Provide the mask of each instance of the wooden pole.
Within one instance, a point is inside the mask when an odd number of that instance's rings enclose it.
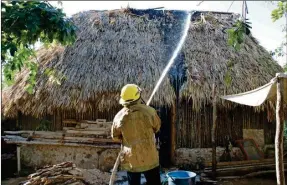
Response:
[[[174,166],[175,162],[175,157],[176,141],[176,133],[175,116],[176,112],[174,111],[176,111],[175,106],[175,102],[171,107],[171,149],[170,147],[171,151],[170,150],[171,158],[171,162]]]
[[[216,100],[216,94],[215,83],[214,81],[212,89],[213,99],[213,123],[211,132],[212,146],[212,175],[213,179],[216,179],[216,166],[217,162],[216,159],[216,144],[215,140],[216,126],[217,115]]]
[[[282,88],[280,83],[280,79],[278,76],[277,81],[277,95],[276,114],[276,126],[275,145],[275,158],[276,170],[277,184],[280,185],[285,185],[284,169],[283,158],[283,131],[284,127],[283,122],[283,112],[282,93]]]
[[[17,114],[16,128],[20,130],[22,129],[22,114],[19,110]]]
[[[19,174],[21,170],[21,166],[20,153],[20,146],[17,146],[17,170],[18,174]]]

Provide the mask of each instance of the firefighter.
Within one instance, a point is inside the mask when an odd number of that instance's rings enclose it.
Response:
[[[144,104],[141,95],[141,90],[136,84],[127,84],[122,88],[119,103],[124,107],[117,114],[114,119],[111,132],[112,138],[116,141],[121,141],[122,145],[121,165],[121,169],[127,171],[127,174],[129,185],[140,185],[141,175],[143,173],[146,179],[148,185],[161,185],[160,178],[159,157],[155,141],[155,135],[160,129],[161,121],[155,109]]]

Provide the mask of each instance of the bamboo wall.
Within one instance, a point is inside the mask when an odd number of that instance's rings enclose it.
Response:
[[[216,138],[217,146],[225,146],[227,142],[226,141],[226,136],[230,137],[232,141],[238,140],[243,138],[243,129],[264,129],[264,136],[265,144],[273,144],[275,135],[275,123],[268,122],[267,117],[267,113],[265,112],[256,113],[251,107],[247,107],[238,107],[230,111],[223,109],[218,108],[217,126],[216,133]],[[191,107],[192,107],[191,103],[184,102],[180,104],[179,113],[179,119],[176,124],[177,126],[177,148],[205,148],[212,147],[211,142],[212,114],[212,107],[208,106],[198,112],[192,111]]]
[[[216,137],[217,146],[224,146],[226,143],[226,136],[230,136],[233,141],[243,138],[243,129],[264,129],[265,144],[273,144],[275,135],[275,123],[268,122],[267,117],[267,113],[265,112],[256,113],[251,107],[239,107],[228,112],[226,109],[218,109],[218,117]],[[191,103],[184,102],[179,105],[178,116],[178,120],[176,124],[176,148],[206,148],[211,147],[211,139],[212,115],[212,106],[207,106],[198,112],[191,110]],[[121,107],[111,108],[109,111],[99,112],[94,109],[91,110],[86,113],[77,113],[74,111],[55,111],[53,116],[48,117],[52,123],[51,128],[52,131],[62,130],[63,125],[62,120],[66,119],[87,120],[105,119],[108,121],[112,121],[114,117]],[[22,130],[35,130],[39,125],[40,119],[36,119],[30,116],[21,116],[23,117],[21,122]]]
[[[21,114],[19,119],[18,117],[18,123],[16,124],[19,124],[22,131],[23,130],[36,130],[40,125],[40,123],[42,119],[37,118],[30,116],[22,115]],[[52,122],[53,118],[53,116],[49,115],[48,115],[44,118],[47,120]],[[19,118],[19,115],[18,116]]]
[[[121,108],[122,107],[114,107],[106,111],[97,111],[97,109],[95,108],[91,109],[88,111],[84,113],[78,113],[75,111],[64,111],[60,112],[60,111],[55,112],[55,122],[54,120],[55,125],[53,127],[57,130],[62,130],[63,125],[62,120],[68,119],[83,120],[88,120],[105,119],[109,122],[113,121],[113,119],[114,117]]]
[[[92,110],[85,112],[87,113],[76,113],[76,111],[54,111],[54,114],[51,116],[46,116],[46,120],[51,121],[51,130],[53,131],[62,130],[63,126],[63,120],[67,119],[84,120],[88,120],[105,119],[108,121],[112,121],[117,112],[120,110],[120,106],[116,108],[112,108],[108,111],[100,112],[95,109],[90,109]],[[24,130],[35,130],[40,124],[41,119],[38,119],[31,116],[28,116],[22,115],[19,119],[21,123],[21,129]]]

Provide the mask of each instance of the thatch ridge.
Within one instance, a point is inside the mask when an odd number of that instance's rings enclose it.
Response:
[[[28,74],[25,70],[20,74],[14,86],[3,92],[4,97],[3,108],[5,116],[16,116],[16,110],[20,110],[25,114],[40,116],[58,109],[66,110],[72,109],[83,113],[95,105],[100,110],[107,109],[118,104],[120,88],[127,83],[136,83],[144,89],[144,99],[148,99],[156,83],[170,56],[171,46],[176,45],[181,33],[174,28],[174,33],[179,32],[174,38],[174,43],[165,42],[165,31],[179,25],[181,17],[185,12],[177,11],[121,9],[110,11],[90,11],[77,13],[72,17],[78,29],[76,42],[70,47],[55,46],[48,49],[43,48],[38,51],[38,59],[41,63],[34,95],[29,95],[24,89]],[[188,36],[182,51],[185,59],[187,81],[181,88],[181,98],[193,98],[193,108],[199,109],[202,105],[210,103],[211,97],[211,88],[213,76],[210,74],[212,62],[215,61],[217,71],[216,78],[221,94],[231,94],[253,89],[269,81],[278,72],[283,69],[275,62],[264,48],[259,45],[253,37],[247,37],[246,43],[241,51],[237,53],[231,48],[227,46],[225,29],[231,26],[238,15],[227,13],[213,12],[196,12],[193,17]],[[168,77],[167,77],[154,98],[153,104],[164,105],[171,105],[175,99],[175,94]],[[46,68],[52,68],[66,77],[61,86],[52,84],[43,73]],[[228,88],[223,79],[231,60],[235,62],[230,72],[233,77],[232,82]],[[206,22],[200,23],[201,13],[205,15]],[[167,26],[165,23],[167,18],[171,21]],[[238,57],[243,58],[238,61]]]

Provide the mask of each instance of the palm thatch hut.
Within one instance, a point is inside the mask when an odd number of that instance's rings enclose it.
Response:
[[[120,88],[127,83],[136,83],[144,90],[143,98],[147,100],[160,76],[162,71],[170,58],[181,36],[183,25],[187,12],[177,11],[123,9],[110,11],[90,11],[78,13],[73,16],[73,20],[78,28],[76,41],[73,45],[65,47],[56,45],[48,48],[41,48],[38,52],[39,71],[35,88],[33,94],[29,94],[24,90],[27,83],[28,72],[24,71],[18,74],[16,83],[4,92],[2,109],[6,117],[20,117],[24,129],[32,120],[50,115],[54,130],[62,129],[64,119],[91,120],[99,118],[111,120],[120,108],[118,104]],[[233,94],[250,90],[267,83],[278,72],[282,71],[282,69],[252,35],[245,37],[245,42],[240,51],[236,51],[227,45],[227,31],[240,16],[232,13],[194,11],[192,16],[187,38],[172,68],[152,101],[153,106],[158,107],[163,121],[161,133],[162,145],[162,150],[172,151],[170,144],[176,142],[177,158],[184,158],[184,154],[180,148],[211,148],[212,104],[212,89],[213,79],[215,79],[218,95]],[[267,118],[269,106],[264,105],[259,110],[218,101],[218,127],[216,135],[216,141],[218,146],[226,145],[226,135],[233,140],[242,139],[244,135],[244,129],[258,129],[264,131],[263,144],[273,143],[275,127]],[[61,80],[61,85],[56,84],[44,74],[47,69],[53,69],[58,75],[66,77]]]

